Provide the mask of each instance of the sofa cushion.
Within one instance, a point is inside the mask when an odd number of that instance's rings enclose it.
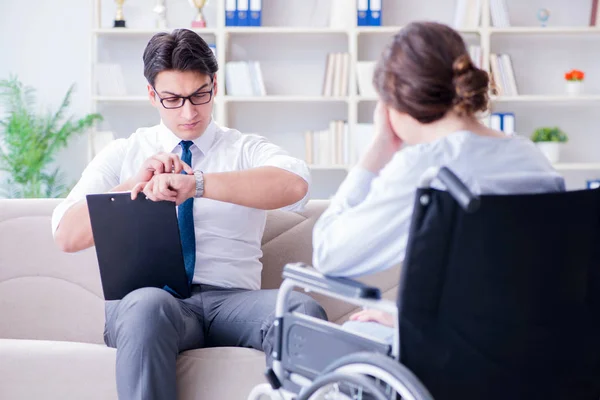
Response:
[[[62,253],[54,243],[51,232],[50,218],[54,207],[58,204],[58,200],[37,199],[35,200],[0,200],[0,312],[3,320],[0,326],[0,338],[38,339],[76,341],[91,343],[103,343],[104,306],[97,262],[94,248],[73,254]]]
[[[19,340],[7,339],[0,339],[0,399],[24,400],[33,399],[69,399],[104,400],[117,398],[115,375],[115,359],[116,351],[103,345],[56,341]]]
[[[23,400],[35,399],[88,400],[102,400],[117,399],[115,376],[115,363],[116,351],[103,345],[55,341],[0,339],[0,399]],[[264,381],[265,358],[262,352],[245,348],[222,347],[186,351],[179,356],[177,362],[178,400],[195,400],[201,392],[204,399],[245,399],[254,386]],[[215,381],[223,384],[214,385]]]

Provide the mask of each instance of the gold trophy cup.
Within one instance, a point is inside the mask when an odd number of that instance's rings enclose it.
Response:
[[[126,22],[123,13],[123,5],[125,1],[126,0],[115,0],[115,1],[117,5],[117,10],[114,22],[114,28],[125,28],[126,26]]]
[[[189,0],[190,4],[198,10],[196,17],[192,22],[192,28],[205,28],[206,26],[206,21],[202,12],[202,9],[206,4],[208,0]]]

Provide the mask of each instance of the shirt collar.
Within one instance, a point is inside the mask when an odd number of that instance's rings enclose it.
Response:
[[[178,137],[168,128],[164,124],[162,119],[158,131],[158,140],[165,152],[173,152],[179,145],[182,139]],[[202,135],[192,142],[201,150],[205,156],[213,144],[217,131],[217,126],[213,119],[211,121]]]

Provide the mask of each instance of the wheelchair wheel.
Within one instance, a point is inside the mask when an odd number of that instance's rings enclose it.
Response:
[[[321,376],[314,380],[310,386],[303,388],[296,400],[319,400],[324,399],[339,400],[346,399],[351,400],[355,399],[384,400],[389,400],[389,397],[385,395],[375,381],[366,376],[359,374],[334,372]]]
[[[313,394],[324,385],[319,382],[326,382],[330,384],[331,380],[326,378],[335,374],[339,374],[342,376],[354,376],[361,375],[377,386],[378,390],[374,392],[372,387],[363,386],[367,391],[372,393],[371,396],[378,392],[386,394],[384,398],[388,399],[393,398],[386,389],[390,388],[404,399],[409,400],[433,400],[433,398],[425,387],[411,371],[397,361],[381,354],[364,352],[362,353],[357,353],[346,356],[331,364],[323,371],[321,377],[313,382],[304,392],[308,393],[310,388]],[[299,397],[298,400],[308,399],[311,397]],[[313,386],[317,389],[312,390]]]

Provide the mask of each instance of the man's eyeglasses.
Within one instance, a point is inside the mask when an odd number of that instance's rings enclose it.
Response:
[[[198,92],[186,97],[180,96],[174,96],[162,98],[159,96],[157,90],[152,86],[163,107],[166,109],[175,109],[180,108],[184,105],[186,100],[189,100],[191,104],[196,105],[201,105],[206,104],[210,102],[213,94],[214,86],[208,91]]]

